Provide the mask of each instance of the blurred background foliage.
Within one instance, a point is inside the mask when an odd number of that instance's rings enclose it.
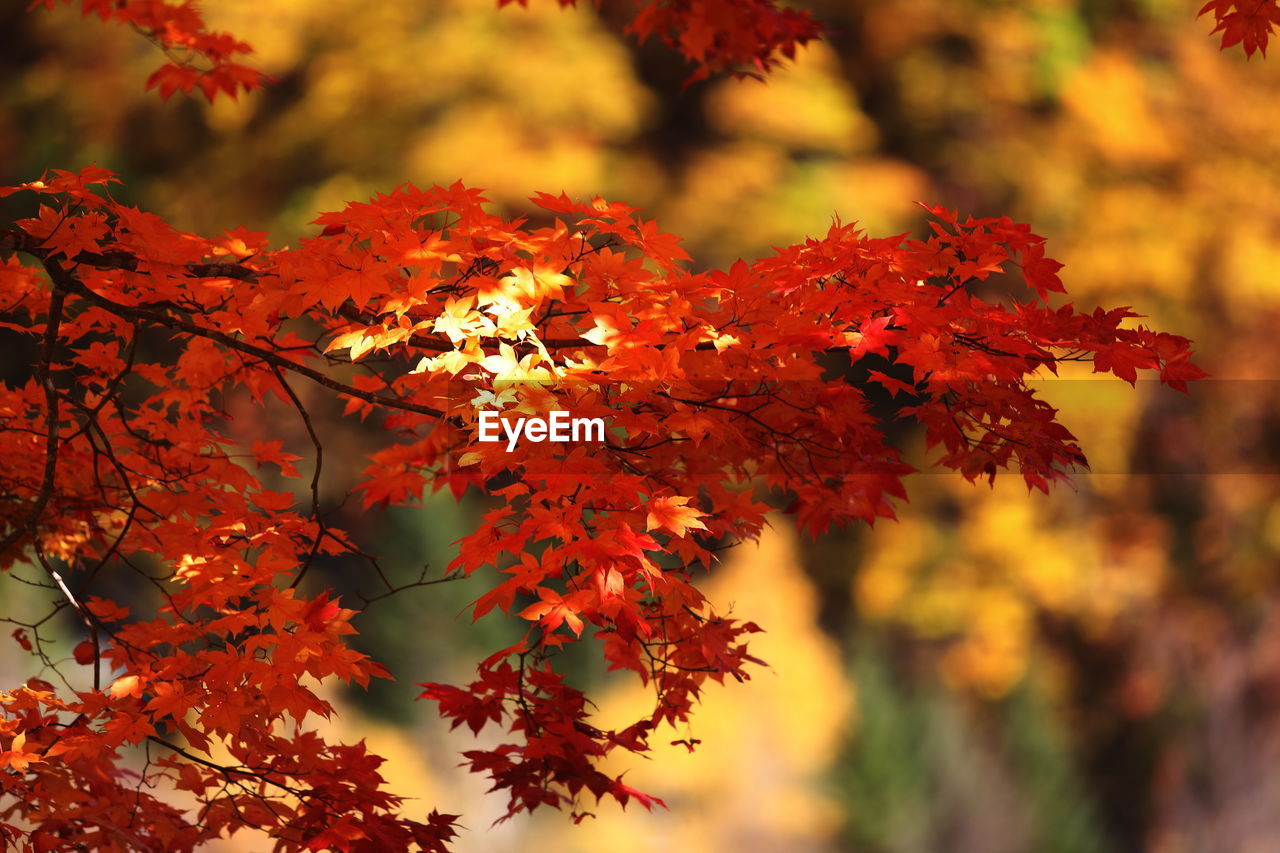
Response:
[[[245,225],[284,245],[307,233],[315,214],[399,184],[465,181],[509,213],[533,212],[525,199],[537,190],[626,200],[684,239],[698,266],[719,266],[824,232],[836,214],[877,234],[920,232],[919,199],[976,215],[1011,214],[1046,235],[1076,304],[1135,305],[1156,326],[1195,338],[1210,379],[1185,397],[1140,381],[1137,390],[1071,373],[1041,385],[1090,455],[1093,469],[1051,496],[1029,495],[1015,478],[975,487],[931,472],[917,476],[900,521],[800,542],[781,517],[762,545],[739,548],[707,583],[715,599],[766,626],[757,652],[773,666],[750,683],[710,693],[692,736],[704,741],[692,755],[676,744],[630,772],[627,781],[669,800],[669,814],[607,811],[575,828],[557,814],[488,826],[502,808],[453,766],[471,735],[445,733],[413,699],[415,681],[467,678],[476,659],[518,627],[459,615],[484,582],[442,584],[373,603],[359,622],[362,639],[401,679],[344,699],[340,730],[394,757],[387,772],[426,806],[465,814],[462,850],[903,851],[1256,851],[1280,849],[1280,396],[1276,392],[1280,279],[1280,63],[1220,53],[1190,0],[810,0],[832,33],[765,84],[719,80],[681,88],[688,69],[658,47],[622,40],[620,3],[562,13],[548,0],[496,13],[493,1],[220,0],[207,4],[214,22],[252,43],[276,85],[236,102],[161,101],[141,88],[159,57],[135,34],[81,23],[71,9],[25,14],[19,2],[0,8],[0,180],[7,184],[95,161],[123,176],[122,198],[206,234]],[[345,504],[339,516],[402,579],[443,573],[454,541],[484,507],[438,495],[419,508],[368,516]],[[330,504],[356,479],[372,435],[317,396],[331,453]],[[581,681],[599,683],[604,718],[625,720],[642,700],[586,654],[572,663]],[[292,418],[245,411],[237,423],[246,438],[283,437],[310,453]],[[367,566],[331,563],[323,582],[353,594],[367,581]],[[918,451],[919,437],[903,427],[899,440]]]

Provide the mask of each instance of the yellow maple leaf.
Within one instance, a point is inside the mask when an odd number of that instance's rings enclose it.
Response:
[[[501,279],[502,284],[536,302],[549,298],[554,299],[564,298],[564,288],[572,286],[572,279],[561,273],[542,267],[532,270],[525,267],[517,267],[508,275]]]

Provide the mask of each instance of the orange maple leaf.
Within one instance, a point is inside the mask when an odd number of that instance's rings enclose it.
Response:
[[[691,498],[680,496],[654,498],[649,504],[646,529],[651,530],[662,528],[679,537],[684,537],[690,529],[708,530],[706,526],[700,519],[706,516],[705,512],[686,506]]]

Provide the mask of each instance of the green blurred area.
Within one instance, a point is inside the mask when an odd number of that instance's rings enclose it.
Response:
[[[853,685],[858,707],[809,793],[839,811],[822,835],[784,848],[872,851],[1237,851],[1280,849],[1280,396],[1276,392],[1280,302],[1280,64],[1223,53],[1186,0],[816,0],[808,5],[833,31],[766,84],[720,80],[681,88],[688,69],[654,43],[640,47],[620,37],[622,2],[562,13],[549,1],[496,12],[492,0],[436,0],[430,3],[221,0],[207,10],[214,22],[252,43],[275,85],[236,102],[162,101],[141,86],[160,56],[134,33],[80,21],[73,9],[0,11],[0,184],[96,162],[121,174],[120,198],[204,234],[245,226],[284,246],[307,233],[315,215],[404,182],[476,185],[505,212],[534,214],[526,199],[537,190],[628,201],[683,238],[698,267],[720,266],[825,232],[835,215],[880,235],[922,231],[919,200],[978,216],[1010,214],[1046,236],[1076,305],[1132,305],[1155,327],[1191,337],[1213,379],[1186,397],[1143,381],[1136,389],[1075,374],[1041,384],[1094,463],[1071,487],[1044,498],[1013,481],[974,487],[932,474],[915,477],[900,523],[837,533],[802,548],[814,630],[837,649],[846,680],[807,685],[816,697]],[[518,636],[519,626],[460,614],[485,586],[478,578],[426,587],[370,604],[359,641],[401,677],[353,700],[369,713],[414,725],[427,709],[412,702],[415,681],[467,678],[475,659]],[[347,505],[339,517],[401,582],[440,576],[483,505],[439,495],[416,508],[375,515]],[[372,433],[331,411],[320,426],[333,445],[326,498],[336,502],[359,475]],[[316,583],[371,593],[366,565],[329,563]],[[281,436],[306,456],[306,435],[283,419],[245,425],[245,437]],[[678,849],[782,849],[714,832]],[[584,654],[574,667],[581,681],[602,680],[599,661]],[[795,665],[784,642],[769,662],[779,673]],[[776,758],[763,749],[753,764],[765,776]],[[527,849],[514,839],[464,849]]]

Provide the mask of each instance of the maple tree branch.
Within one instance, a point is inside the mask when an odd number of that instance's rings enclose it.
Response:
[[[189,275],[199,278],[226,278],[246,282],[256,282],[269,273],[234,262],[188,263],[181,266]],[[94,252],[81,251],[70,262],[98,268],[137,272],[141,259],[132,253],[120,251]],[[18,251],[43,261],[56,251],[40,246],[43,241],[17,229],[0,230],[0,253]],[[438,352],[452,352],[457,348],[450,340],[415,332],[407,338],[407,343],[424,350]],[[371,326],[381,322],[380,317],[345,303],[337,307],[337,314],[349,320]],[[579,349],[597,346],[581,338],[540,338],[540,342],[547,350]],[[715,349],[715,343],[705,341],[692,346],[695,351],[710,351]],[[548,312],[537,325],[555,317],[587,312]],[[464,282],[476,272],[472,267],[459,281]],[[653,348],[660,351],[666,349],[667,343],[654,343]],[[846,350],[850,347],[831,347],[828,352]],[[295,370],[313,380],[317,377],[300,370]],[[599,249],[583,252],[576,260]],[[369,400],[382,404],[383,400]],[[102,307],[111,307],[99,302]],[[353,396],[363,396],[357,392]]]
[[[59,251],[42,246],[49,238],[36,238],[20,229],[0,229],[0,254],[18,252],[32,256],[42,261]],[[210,263],[181,265],[190,275],[203,278],[229,278],[246,282],[257,281],[264,273],[235,262],[216,262]],[[68,262],[103,269],[113,269],[131,272],[137,271],[141,259],[133,253],[122,251],[93,252],[81,251]]]
[[[95,619],[71,590],[60,573],[48,560],[38,539],[35,544],[35,551],[38,560],[64,597],[76,611],[88,630],[93,649],[93,683],[95,692],[101,689],[101,652],[98,629]]]
[[[327,388],[374,404],[444,419],[444,413],[434,408],[401,400],[389,399],[335,380],[321,372],[289,360],[271,351],[240,340],[226,333],[139,306],[123,305],[97,293],[83,283],[71,277],[46,253],[28,253],[39,259],[54,280],[56,288],[65,293],[73,293],[116,315],[150,324],[163,326],[220,343],[230,348],[306,377]]]
[[[317,526],[317,532],[313,540],[310,553],[289,588],[297,588],[309,570],[327,530],[320,508],[319,486],[323,463],[323,448],[315,429],[309,413],[277,365],[270,364],[273,374],[299,414],[315,451],[315,465],[310,485],[313,517]]]
[[[225,797],[238,814],[239,809],[235,802],[235,798],[227,788],[233,784],[246,795],[258,801],[274,814],[279,815],[271,805],[271,797],[267,796],[264,789],[268,784],[305,803],[308,799],[319,800],[330,813],[340,812],[331,797],[318,791],[299,789],[277,780],[267,773],[250,769],[244,766],[226,766],[201,757],[156,735],[148,735],[146,741],[166,747],[189,761],[220,773],[225,781],[217,796],[205,801],[205,806],[201,811],[201,822],[214,800]],[[248,779],[258,780],[259,786],[257,792],[246,785]]]
[[[234,262],[187,263],[181,267],[191,276],[199,278],[226,278],[246,282],[256,282],[268,273]],[[113,269],[131,272],[138,271],[140,259],[137,255],[122,251],[92,252],[82,251],[69,260],[74,264],[81,264],[100,269]],[[0,253],[15,251],[29,255],[43,261],[57,252],[40,246],[44,241],[16,229],[0,230]],[[448,352],[456,348],[448,340],[416,332],[407,339],[414,346],[431,351]],[[336,310],[344,318],[367,325],[375,325],[380,321],[375,315],[361,311],[353,305],[343,304]],[[591,346],[589,342],[575,339],[546,339],[541,342],[549,349]],[[712,344],[704,344],[698,348],[711,349]]]
[[[354,593],[362,602],[365,609],[371,604],[408,590],[466,579],[466,573],[458,569],[450,572],[439,578],[428,580],[426,577],[430,569],[430,565],[424,565],[416,580],[396,586],[391,585],[387,578],[379,572],[383,582],[387,587],[387,591],[371,596],[366,596],[358,591]]]
[[[40,364],[36,371],[41,380],[45,391],[46,407],[46,430],[45,465],[41,487],[34,504],[26,516],[0,543],[0,559],[29,530],[33,531],[53,494],[57,465],[58,435],[58,394],[52,380],[52,367],[63,311],[65,295],[56,289],[51,296]],[[50,273],[65,277],[65,273],[53,262]]]
[[[311,796],[317,797],[323,800],[324,798],[316,792],[303,791],[273,779],[266,773],[247,769],[240,767],[222,765],[194,754],[183,748],[156,735],[148,735],[146,739],[151,742],[165,747],[188,760],[219,772],[226,778],[235,775],[253,778],[277,788],[301,800]]]

